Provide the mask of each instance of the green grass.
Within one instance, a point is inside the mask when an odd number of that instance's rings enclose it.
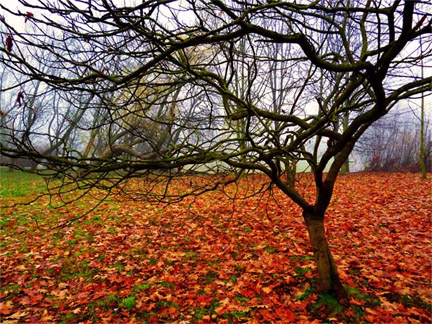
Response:
[[[134,292],[139,291],[144,291],[151,288],[151,284],[145,283],[141,284],[140,284],[134,287],[133,290]]]
[[[195,320],[199,321],[198,322],[206,315],[216,314],[215,313],[215,309],[219,306],[220,298],[217,297],[211,301],[210,305],[209,305],[206,307],[199,307],[195,309],[193,313],[194,315]]]
[[[245,304],[250,301],[250,298],[249,297],[241,296],[237,296],[233,299],[236,301],[242,303],[240,304]]]
[[[161,286],[167,288],[171,289],[175,289],[175,284],[171,282],[164,281],[160,283]]]
[[[67,258],[63,259],[63,266],[61,272],[58,276],[60,280],[70,280],[76,278],[91,278],[95,273],[94,269],[89,267],[90,260],[82,260],[82,262],[77,262],[76,258],[70,257],[72,258]]]
[[[309,268],[294,267],[295,276],[299,277],[303,277],[304,275],[310,271],[312,270]]]
[[[123,308],[129,311],[130,311],[134,308],[136,303],[135,296],[131,295],[125,298],[121,299],[119,305]]]
[[[222,315],[222,318],[227,319],[228,319],[228,323],[236,323],[240,321],[242,321],[244,322],[246,318],[248,318],[250,314],[249,312],[239,311],[230,311],[232,312],[228,312]]]
[[[295,260],[308,261],[313,260],[315,259],[311,256],[305,255],[306,256],[299,255],[295,255],[293,256],[289,256],[289,259],[291,260]]]
[[[313,289],[311,288],[307,288],[305,292],[300,295],[297,299],[301,301],[306,300],[309,296],[310,295],[313,293]]]
[[[278,249],[270,246],[268,245],[266,245],[264,249],[267,253],[272,254],[274,254],[278,252]]]
[[[207,285],[213,282],[218,279],[219,279],[219,274],[217,272],[213,271],[210,271],[204,275],[201,275],[200,277],[200,281],[204,282],[205,285]]]
[[[334,316],[338,314],[342,314],[344,310],[344,306],[340,304],[338,300],[329,294],[321,294],[321,296],[320,294],[316,303],[316,304],[312,306],[317,309],[322,311],[321,309],[322,307],[326,308],[330,315],[330,316]]]
[[[43,193],[46,187],[46,183],[42,176],[35,174],[26,172],[18,171],[11,171],[0,168],[0,196],[4,198],[11,197],[23,197],[28,195],[32,193]]]
[[[346,286],[345,288],[348,294],[352,296],[354,298],[358,300],[364,301],[366,307],[376,307],[381,305],[380,300],[377,298],[373,296],[361,293],[359,289],[355,287]]]
[[[432,309],[432,305],[429,303],[425,301],[420,297],[416,296],[403,295],[395,293],[390,293],[385,296],[390,302],[394,302],[401,303],[407,308],[415,307],[425,309]]]
[[[189,253],[184,256],[186,259],[193,260],[195,261],[199,259],[199,257],[197,253]]]

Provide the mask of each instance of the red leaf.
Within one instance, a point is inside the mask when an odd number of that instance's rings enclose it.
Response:
[[[28,20],[34,16],[33,13],[29,12],[26,13],[25,23],[27,23]]]
[[[9,52],[11,52],[13,44],[13,39],[11,35],[8,35],[7,39],[6,37],[6,47]]]
[[[279,317],[281,319],[288,322],[289,323],[294,323],[295,321],[295,317],[291,310],[285,307],[279,307],[275,309],[275,312]]]
[[[12,313],[13,308],[12,301],[9,301],[5,302],[0,302],[0,314],[3,315],[7,315]]]

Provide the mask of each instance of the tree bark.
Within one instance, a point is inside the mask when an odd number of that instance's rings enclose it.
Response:
[[[342,174],[346,174],[350,172],[349,161],[349,154],[345,162],[342,166],[340,173]],[[343,131],[345,132],[349,125],[349,114],[347,113],[344,114],[343,123]]]
[[[427,179],[427,170],[425,160],[425,148],[424,141],[425,133],[424,135],[425,116],[424,112],[425,112],[424,98],[424,94],[422,92],[421,97],[421,104],[420,109],[421,107],[420,128],[420,150],[419,159],[421,171],[422,179]],[[421,61],[421,76],[423,79],[424,75],[424,68],[423,59]],[[423,58],[422,39],[420,35],[420,53]]]
[[[340,280],[337,268],[330,250],[325,233],[324,222],[324,217],[318,217],[312,214],[304,213],[303,215],[305,220],[315,261],[316,261],[319,278],[318,285],[316,288],[316,293],[334,293],[341,298],[345,298],[346,294],[345,290]]]

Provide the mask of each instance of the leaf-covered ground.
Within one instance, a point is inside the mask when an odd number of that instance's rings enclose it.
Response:
[[[278,191],[239,201],[235,204],[221,192],[209,193],[196,199],[190,207],[189,200],[167,206],[155,206],[143,202],[107,201],[93,213],[67,227],[49,231],[43,230],[81,213],[96,202],[85,199],[60,210],[50,208],[46,199],[29,205],[1,209],[1,262],[0,314],[2,323],[234,323],[431,323],[431,226],[432,200],[431,183],[414,174],[368,174],[362,173],[339,177],[333,201],[327,215],[327,230],[334,255],[350,298],[350,304],[341,304],[330,295],[317,295],[312,291],[316,280],[315,267],[299,209]],[[39,190],[40,182],[24,183],[25,189],[12,188],[2,182],[3,205],[28,199],[34,190]]]

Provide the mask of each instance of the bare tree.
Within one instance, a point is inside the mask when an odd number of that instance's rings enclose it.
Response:
[[[92,156],[67,150],[55,156],[33,149],[28,145],[2,146],[3,153],[9,156],[23,156],[51,161],[60,171],[78,169],[88,186],[105,186],[113,171],[123,171],[114,184],[158,170],[166,170],[166,191],[156,186],[145,186],[143,197],[196,194],[222,186],[249,172],[259,172],[269,177],[268,188],[277,187],[302,208],[319,274],[318,291],[332,291],[345,295],[325,234],[324,219],[338,174],[359,139],[372,123],[386,114],[399,102],[430,91],[432,77],[414,77],[407,72],[423,59],[426,66],[432,56],[430,48],[420,55],[418,41],[421,35],[424,42],[431,40],[431,18],[421,1],[392,2],[353,1],[348,4],[314,1],[302,3],[249,1],[191,1],[125,2],[124,7],[111,0],[87,1],[82,0],[50,2],[42,0],[35,4],[25,0],[19,0],[26,12],[8,12],[24,19],[29,11],[35,14],[28,21],[38,26],[50,26],[42,36],[20,32],[4,19],[8,32],[9,45],[0,48],[0,63],[13,70],[19,65],[28,82],[39,80],[49,90],[68,95],[72,103],[84,93],[92,98],[85,111],[92,115],[96,108],[101,119],[95,120],[91,128],[106,135],[109,150]],[[218,174],[198,184],[191,183],[190,191],[179,193],[168,185],[174,182],[174,169],[210,170],[216,164],[232,175]],[[314,201],[309,201],[286,173],[295,161],[306,163],[313,174],[316,193]],[[157,124],[157,130],[169,134],[160,136],[163,145],[148,136],[147,128]],[[341,45],[337,52],[315,41]],[[76,125],[77,131],[90,131],[82,121]],[[45,53],[53,53],[55,60],[44,60]],[[24,131],[34,135],[32,125],[27,125]],[[347,115],[344,127],[337,126]],[[35,60],[43,62],[44,68],[38,67]],[[8,91],[16,91],[17,84],[11,86]],[[176,179],[182,180],[183,174],[175,174]],[[346,34],[346,25],[350,25],[350,35]]]
[[[420,139],[419,158],[419,162],[421,170],[422,178],[425,179],[427,178],[427,170],[425,152],[426,151],[425,146],[425,101],[424,94],[421,95],[420,114]],[[423,59],[421,62],[421,77],[424,78],[424,68]],[[422,39],[420,36],[420,53],[422,57],[423,55],[423,48]]]
[[[424,118],[423,121],[409,111],[398,109],[378,121],[371,126],[362,137],[357,144],[355,150],[361,157],[366,169],[371,171],[394,172],[420,172],[422,163],[426,170],[431,170],[432,164],[432,134],[431,130],[430,119]],[[423,154],[420,156],[421,148],[421,143],[420,136],[423,136]],[[423,133],[418,131],[423,126]]]

